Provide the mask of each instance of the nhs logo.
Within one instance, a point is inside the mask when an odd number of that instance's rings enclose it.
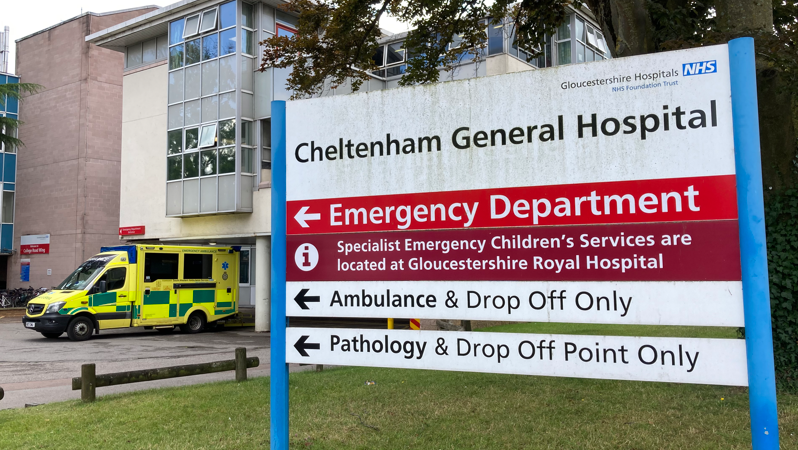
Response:
[[[683,64],[683,76],[688,76],[704,74],[715,73],[717,72],[717,65],[716,60],[710,60],[712,61],[695,62]]]

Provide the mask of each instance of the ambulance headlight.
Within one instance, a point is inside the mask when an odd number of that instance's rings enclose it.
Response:
[[[47,308],[45,312],[46,313],[56,313],[60,311],[60,309],[67,303],[62,301],[63,302],[58,302],[50,304]]]

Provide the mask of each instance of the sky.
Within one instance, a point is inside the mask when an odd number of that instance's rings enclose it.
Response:
[[[47,0],[30,3],[23,1],[5,1],[0,16],[0,32],[4,26],[10,26],[11,41],[10,45],[11,57],[9,65],[9,72],[14,73],[15,51],[14,41],[79,15],[83,12],[89,11],[99,13],[151,5],[164,6],[174,2],[169,0],[158,3],[145,0]],[[392,18],[386,18],[381,21],[381,27],[395,33],[406,31],[406,26]]]

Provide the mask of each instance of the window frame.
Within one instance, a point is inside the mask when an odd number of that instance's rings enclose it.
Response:
[[[201,19],[201,13],[197,13],[184,17],[184,26],[182,38],[184,42],[188,38],[199,34],[200,23]],[[197,19],[196,26],[191,32],[187,26],[190,19],[195,18]]]
[[[218,123],[216,122],[208,124],[204,124],[200,126],[200,133],[197,150],[204,148],[216,146],[217,135],[218,129],[217,131]],[[210,128],[213,130],[211,136],[212,141],[209,145],[208,143],[203,144],[204,131],[206,128]]]
[[[200,14],[199,34],[204,34],[216,30],[218,25],[218,6],[204,11]],[[204,26],[205,22],[205,18],[208,13],[213,13],[213,18],[211,27],[207,28]]]
[[[143,283],[154,283],[159,280],[177,280],[180,278],[177,278],[180,274],[179,265],[180,267],[180,257],[181,253],[171,252],[151,252],[145,252],[143,259],[142,265],[143,265],[142,271]],[[147,263],[148,257],[154,255],[172,255],[177,257],[177,264],[175,269],[176,273],[176,278],[171,278],[166,277],[147,280]]]

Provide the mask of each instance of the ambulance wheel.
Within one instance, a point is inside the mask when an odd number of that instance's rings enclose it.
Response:
[[[84,341],[90,338],[94,330],[94,324],[88,317],[82,316],[76,318],[71,321],[68,327],[67,332],[69,339],[73,341]]]
[[[60,337],[63,333],[61,332],[55,333],[57,332],[43,332],[41,333],[45,338],[52,339],[56,339]]]
[[[186,324],[180,326],[182,331],[189,334],[197,333],[203,330],[205,326],[206,322],[205,316],[199,312],[194,312],[188,319]]]

